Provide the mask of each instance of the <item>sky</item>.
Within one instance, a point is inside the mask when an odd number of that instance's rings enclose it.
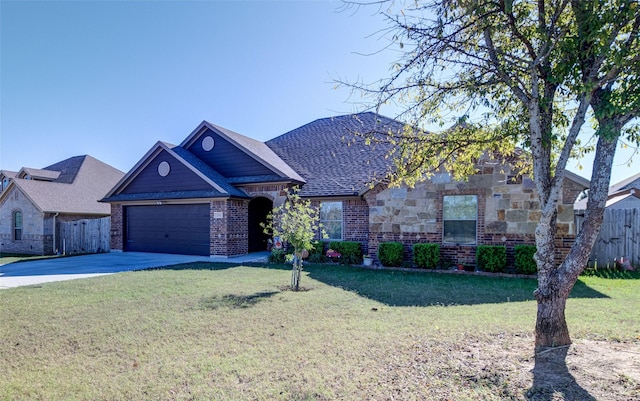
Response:
[[[258,140],[265,141],[320,118],[363,111],[362,99],[343,87],[336,88],[335,80],[371,82],[388,76],[399,54],[394,48],[382,51],[388,44],[379,31],[387,26],[377,8],[344,10],[341,1],[72,1],[0,1],[0,168],[17,171],[22,167],[41,168],[73,156],[88,154],[125,172],[129,171],[158,140],[179,144],[204,120]],[[619,153],[614,165],[612,184],[640,171],[640,159],[629,168],[625,164],[631,152]],[[582,171],[571,161],[569,169],[589,179],[591,160],[585,158]],[[382,108],[382,113],[393,118],[398,110]]]

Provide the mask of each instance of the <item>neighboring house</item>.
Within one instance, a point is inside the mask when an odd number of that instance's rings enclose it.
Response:
[[[621,209],[640,209],[640,172],[628,178],[610,186],[606,203],[606,209],[610,210]],[[586,209],[588,198],[584,198],[574,203],[574,209],[577,211],[582,211]]]
[[[626,260],[636,267],[640,267],[640,250],[637,240],[640,234],[640,172],[609,187],[608,197],[606,203],[602,224],[598,236],[591,252],[589,266],[617,266],[621,260]],[[576,202],[574,206],[578,228],[583,224],[588,198]]]
[[[2,184],[0,195],[0,251],[8,253],[33,254],[54,254],[60,245],[56,239],[59,235],[58,223],[62,222],[105,217],[110,215],[110,206],[98,202],[122,177],[124,173],[90,156],[86,155],[73,157],[54,164],[43,169],[23,168],[17,172],[0,170],[0,180]]]
[[[456,182],[447,174],[439,174],[413,188],[388,188],[382,179],[392,164],[386,156],[389,149],[385,144],[367,145],[362,137],[353,133],[373,135],[402,129],[402,123],[371,113],[361,113],[317,120],[264,143],[256,141],[218,126],[203,121],[179,146],[158,142],[148,152],[102,200],[112,205],[112,249],[139,251],[231,256],[267,249],[267,239],[260,225],[272,208],[282,203],[289,187],[301,185],[301,195],[320,207],[321,220],[331,240],[361,241],[365,253],[375,255],[379,243],[385,241],[403,241],[407,250],[415,242],[436,242],[442,244],[442,253],[460,263],[474,264],[475,246],[482,244],[506,244],[511,254],[514,244],[534,243],[534,232],[540,213],[534,184],[529,178],[516,175],[506,161],[487,159],[479,161],[478,173],[465,182]],[[569,172],[565,180],[558,208],[558,243],[559,255],[567,252],[575,237],[573,204],[578,194],[588,187],[589,181]]]

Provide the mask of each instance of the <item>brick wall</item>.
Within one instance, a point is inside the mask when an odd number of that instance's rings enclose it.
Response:
[[[228,203],[224,200],[210,201],[210,255],[220,255],[227,256],[228,242],[228,226],[227,222],[228,216]]]
[[[355,198],[342,201],[343,213],[343,239],[346,241],[351,241],[360,242],[362,245],[362,251],[365,256],[368,252],[369,228],[369,208],[365,200],[360,198]]]
[[[111,206],[111,225],[110,244],[111,250],[116,250],[123,251],[123,208],[122,204],[112,203]]]
[[[248,252],[248,201],[244,200],[218,200],[210,202],[210,255],[230,256],[245,254]]]
[[[247,254],[248,250],[248,200],[228,200],[228,223],[227,256]]]

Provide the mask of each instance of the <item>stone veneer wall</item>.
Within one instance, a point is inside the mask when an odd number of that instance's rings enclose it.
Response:
[[[44,214],[38,210],[24,194],[19,190],[13,187],[0,205],[0,209],[2,213],[0,216],[0,248],[1,252],[40,255],[44,255]],[[14,240],[13,225],[13,212],[17,210],[21,211],[23,219],[22,240]]]
[[[396,188],[377,187],[365,196],[369,207],[369,230],[368,253],[374,259],[380,242],[395,241],[405,244],[405,260],[412,260],[411,249],[414,243],[429,242],[441,243],[441,255],[455,263],[475,266],[475,249],[478,244],[503,244],[507,246],[508,265],[513,265],[513,247],[517,244],[533,244],[535,231],[540,215],[540,208],[534,182],[526,177],[514,179],[508,165],[489,162],[478,167],[482,173],[470,177],[467,182],[456,182],[447,174],[439,174],[413,188],[403,186]],[[477,245],[469,245],[442,244],[443,221],[442,210],[442,200],[444,195],[471,195],[478,195]],[[582,188],[566,180],[558,207],[558,231],[556,260],[563,260],[575,238],[575,225],[572,205]]]

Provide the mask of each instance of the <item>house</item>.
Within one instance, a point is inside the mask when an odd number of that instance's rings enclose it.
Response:
[[[112,249],[121,250],[231,256],[266,249],[267,240],[260,225],[270,210],[283,202],[288,189],[296,185],[301,186],[301,195],[320,208],[321,220],[331,240],[361,241],[365,253],[374,256],[380,241],[401,241],[408,249],[415,242],[441,242],[443,253],[463,263],[474,263],[475,246],[482,244],[504,244],[511,248],[518,243],[533,243],[536,223],[540,215],[535,186],[530,178],[518,176],[507,161],[488,158],[478,161],[478,173],[465,182],[456,182],[447,174],[439,174],[413,188],[388,188],[383,179],[390,166],[388,143],[368,144],[358,133],[376,136],[384,132],[402,130],[402,123],[373,113],[361,113],[317,120],[263,143],[204,121],[177,146],[158,141],[102,200],[111,204],[112,222]],[[565,180],[558,210],[558,250],[565,254],[575,238],[573,204],[578,194],[588,187],[589,181],[569,172]]]
[[[88,155],[72,157],[41,169],[23,167],[19,172],[0,170],[0,251],[9,253],[45,255],[55,253],[60,247],[59,240],[59,222],[106,217],[110,215],[110,206],[98,202],[122,177],[124,173]]]
[[[640,173],[639,173],[610,186],[606,203],[606,209],[610,210],[621,209],[640,209]],[[575,202],[574,207],[575,211],[582,211],[586,210],[588,198],[585,198]]]

